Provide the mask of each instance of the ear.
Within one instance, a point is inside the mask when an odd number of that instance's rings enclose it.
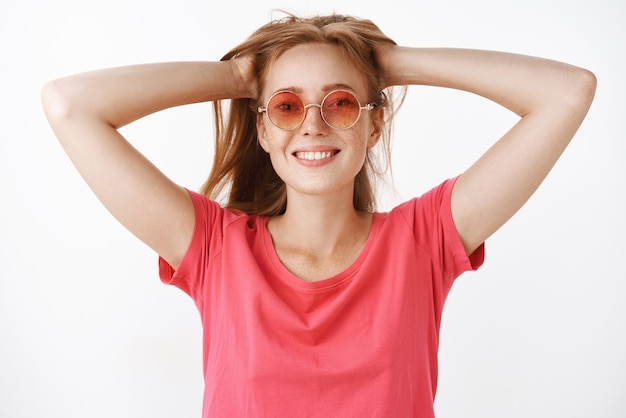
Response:
[[[264,151],[269,153],[269,149],[267,139],[264,120],[263,114],[258,114],[257,117],[256,125],[257,131],[257,136],[259,144],[260,144]]]
[[[375,146],[381,137],[382,133],[383,124],[384,118],[384,109],[380,108],[372,111],[371,114],[370,129],[368,139],[367,147],[371,148]]]

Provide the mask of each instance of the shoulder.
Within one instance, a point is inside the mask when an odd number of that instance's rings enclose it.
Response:
[[[451,208],[452,192],[458,176],[446,180],[419,196],[402,203],[395,207],[387,214],[381,214],[385,219],[386,225],[381,228],[390,234],[389,239],[396,243],[407,230],[412,235],[413,243],[428,253],[433,260],[443,268],[453,272],[451,277],[455,277],[463,271],[476,269],[483,263],[484,251],[482,244],[471,256],[467,255],[454,221]]]
[[[220,203],[210,199],[205,195],[191,190],[187,190],[191,197],[194,206],[196,217],[196,228],[204,222],[206,225],[220,225],[225,226],[238,221],[248,222],[257,220],[258,216],[249,215],[243,212],[223,207]]]
[[[388,213],[383,213],[379,215],[393,219],[400,218],[405,220],[412,229],[418,218],[427,219],[431,220],[441,218],[442,216],[451,215],[450,211],[452,190],[458,177],[454,177],[444,181],[438,185],[425,192],[421,195],[401,203],[396,206]],[[428,227],[428,223],[424,225]]]
[[[415,244],[425,249],[431,254],[439,254],[442,249],[449,249],[455,254],[460,253],[465,254],[452,216],[451,205],[451,196],[457,177],[453,177],[446,180],[417,197],[411,199],[396,206],[387,214],[382,214],[383,220],[383,229],[399,240],[401,233],[410,233]]]

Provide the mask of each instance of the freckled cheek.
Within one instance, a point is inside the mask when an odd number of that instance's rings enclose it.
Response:
[[[284,149],[289,143],[291,139],[291,135],[286,135],[286,132],[275,127],[271,127],[264,130],[264,141],[266,145],[266,151],[271,152]]]
[[[344,140],[346,144],[352,147],[359,148],[366,148],[367,146],[367,137],[363,131],[359,130],[354,133],[354,135],[347,136]]]

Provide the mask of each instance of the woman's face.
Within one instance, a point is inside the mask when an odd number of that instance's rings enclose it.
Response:
[[[295,192],[310,194],[337,193],[353,193],[354,179],[364,164],[367,149],[375,145],[380,136],[382,110],[362,110],[359,118],[352,127],[342,130],[332,128],[323,121],[319,106],[310,106],[303,121],[296,129],[286,130],[275,127],[264,112],[257,120],[259,141],[264,150],[269,153],[274,169],[287,186],[288,195]],[[364,107],[372,99],[366,95],[367,89],[365,79],[359,72],[344,56],[338,47],[327,44],[311,43],[297,46],[284,52],[272,65],[267,73],[260,102],[266,107],[268,98],[278,91],[288,91],[298,94],[304,105],[319,104],[329,92],[339,89],[352,93]]]

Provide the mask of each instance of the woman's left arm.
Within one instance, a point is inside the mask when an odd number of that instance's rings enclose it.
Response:
[[[596,86],[595,76],[585,69],[546,59],[500,52],[458,49],[414,48],[395,46],[383,46],[376,49],[377,59],[381,69],[384,84],[388,86],[415,84],[446,87],[472,92],[498,103],[519,115],[521,119],[468,169],[457,180],[452,195],[452,217],[468,255],[473,251],[522,207],[543,181],[572,138],[582,122],[592,102]]]

